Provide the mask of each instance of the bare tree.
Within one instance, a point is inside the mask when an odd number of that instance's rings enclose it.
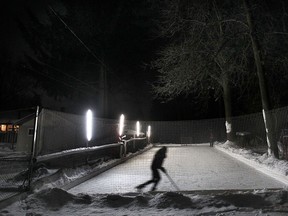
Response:
[[[267,134],[268,154],[279,158],[273,119],[268,112],[272,107],[269,93],[273,93],[273,86],[277,83],[281,84],[278,77],[282,80],[287,78],[286,72],[288,55],[286,41],[282,38],[287,35],[285,22],[288,16],[285,9],[288,5],[283,1],[277,1],[279,5],[274,7],[275,11],[269,15],[269,9],[254,11],[247,0],[235,1],[188,1],[166,0],[168,7],[164,12],[161,24],[163,28],[162,34],[167,36],[172,41],[169,46],[162,50],[159,58],[153,63],[160,73],[159,79],[154,86],[155,96],[170,99],[181,94],[188,94],[195,91],[201,96],[207,95],[207,89],[212,87],[218,95],[222,95],[224,101],[227,133],[228,140],[233,139],[233,128],[231,124],[231,86],[241,88],[249,89],[249,82],[255,80],[254,75],[258,78],[262,104],[263,114]],[[255,1],[254,8],[264,8],[266,1]],[[252,73],[255,64],[257,74]],[[280,12],[279,19],[274,15]]]
[[[161,97],[167,100],[171,99],[181,94],[197,93],[201,97],[205,97],[209,93],[209,89],[213,88],[215,92],[215,97],[222,96],[224,101],[226,124],[227,140],[233,140],[233,129],[231,119],[232,114],[231,101],[231,86],[238,86],[245,83],[244,81],[247,76],[247,49],[248,45],[246,35],[242,34],[243,29],[243,25],[235,25],[235,21],[225,14],[225,10],[219,8],[216,2],[206,1],[197,2],[185,1],[167,1],[169,8],[163,11],[163,17],[167,17],[160,26],[164,27],[162,33],[167,36],[172,41],[169,46],[162,50],[158,59],[153,62],[153,66],[159,71],[160,75],[158,80],[154,85],[154,91],[157,97]]]
[[[272,107],[270,95],[273,93],[273,83],[277,80],[274,78],[278,76],[287,80],[287,75],[285,79],[286,72],[282,73],[287,70],[287,59],[288,55],[287,50],[287,35],[285,21],[287,18],[284,1],[276,1],[280,5],[275,7],[276,11],[272,12],[272,10],[264,10],[265,5],[265,1],[254,8],[262,8],[263,12],[258,14],[267,14],[266,17],[257,18],[257,12],[253,11],[251,2],[246,0],[242,0],[246,17],[246,21],[248,25],[250,39],[254,57],[261,96],[263,118],[265,125],[268,148],[268,154],[273,156],[279,159],[279,153],[277,143],[276,131],[274,119],[270,111]],[[281,15],[279,20],[275,15],[275,13]],[[257,29],[256,25],[257,22],[262,21]],[[270,87],[266,82],[270,80]],[[280,38],[284,35],[286,38]],[[269,71],[271,75],[266,71]],[[275,87],[279,89],[279,86]]]

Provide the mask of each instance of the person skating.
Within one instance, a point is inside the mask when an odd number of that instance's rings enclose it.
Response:
[[[210,147],[213,147],[214,143],[214,135],[212,129],[210,129],[210,139],[209,137],[210,141]]]
[[[166,169],[162,166],[163,162],[166,157],[167,147],[164,146],[158,150],[154,156],[151,166],[152,174],[152,179],[144,183],[137,186],[136,189],[140,190],[144,188],[146,186],[150,184],[154,183],[153,188],[152,186],[152,191],[156,190],[156,188],[161,178],[158,170],[160,170],[165,173],[166,173]]]

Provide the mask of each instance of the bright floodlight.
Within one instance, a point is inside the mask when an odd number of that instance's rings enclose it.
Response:
[[[140,124],[138,120],[136,123],[136,132],[137,138],[140,134]]]
[[[147,129],[147,137],[150,138],[151,134],[151,126],[149,125]]]
[[[123,114],[121,114],[119,124],[119,136],[122,136],[124,127],[124,119],[125,119]]]
[[[88,142],[90,141],[92,137],[92,133],[93,123],[92,124],[93,119],[92,115],[92,111],[89,109],[86,113],[86,135]]]

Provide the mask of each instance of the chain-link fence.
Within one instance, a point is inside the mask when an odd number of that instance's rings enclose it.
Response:
[[[205,120],[173,121],[163,121],[145,122],[145,125],[151,125],[152,131],[152,142],[157,143],[168,143],[187,144],[204,143],[209,142],[209,138],[211,131],[213,132],[215,139],[221,141],[225,140],[226,133],[225,132],[225,119],[211,119],[209,120]]]
[[[0,199],[8,196],[14,194],[19,191],[25,190],[28,183],[27,180],[28,180],[29,160],[27,157],[23,156],[17,158],[14,156],[12,157],[8,157],[0,158],[1,167],[0,174]]]
[[[38,127],[36,151],[38,156],[77,148],[86,147],[100,146],[119,142],[118,129],[119,120],[93,118],[93,137],[91,141],[87,142],[85,128],[85,115],[77,115],[60,112],[44,109],[39,114],[39,127]],[[140,122],[141,126],[141,132],[145,135],[149,124],[152,129],[152,133],[151,142],[156,143],[174,143],[187,144],[204,143],[209,142],[211,133],[213,133],[214,140],[221,141],[225,141],[226,137],[225,118],[220,118],[216,119],[195,120],[177,121],[146,121]],[[235,132],[248,132],[256,136],[264,142],[266,142],[266,135],[264,122],[262,112],[249,115],[241,116],[232,118],[232,127]],[[270,111],[265,115],[271,115],[275,121],[274,126],[278,138],[282,129],[286,128],[287,116],[287,107]],[[136,121],[126,121],[124,131],[133,137],[132,133],[136,131]]]

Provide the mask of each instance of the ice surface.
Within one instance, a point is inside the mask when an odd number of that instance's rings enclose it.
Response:
[[[222,152],[214,148],[211,148],[207,145],[197,145],[194,146],[168,147],[168,153],[163,165],[166,169],[168,173],[180,189],[181,191],[202,190],[246,189],[281,188],[286,185],[268,176],[263,174]],[[85,182],[69,191],[74,194],[81,193],[93,194],[98,193],[126,193],[135,191],[134,187],[139,184],[150,179],[151,175],[150,165],[154,155],[158,148],[153,148],[143,154],[115,167],[104,173],[90,180]],[[174,191],[176,190],[165,175],[161,173],[162,179],[159,184],[158,190],[163,191]],[[150,190],[149,185],[146,190]]]

